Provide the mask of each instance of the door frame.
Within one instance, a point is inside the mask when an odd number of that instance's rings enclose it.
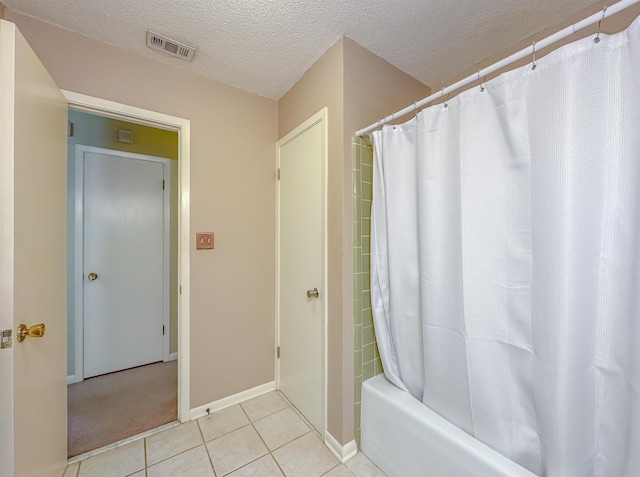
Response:
[[[74,206],[75,220],[74,241],[75,247],[74,254],[76,258],[74,274],[75,300],[74,306],[75,310],[75,358],[74,383],[84,381],[84,326],[85,322],[84,307],[84,225],[85,179],[84,174],[85,170],[84,153],[93,153],[107,155],[114,155],[131,160],[141,160],[163,164],[163,179],[165,183],[165,192],[163,197],[163,324],[167,332],[163,335],[162,354],[164,363],[170,360],[170,269],[170,194],[171,189],[170,174],[170,159],[161,157],[127,152],[112,149],[76,144],[75,149],[75,179],[74,183],[75,191],[75,202]]]
[[[281,148],[294,139],[319,123],[322,127],[322,144],[323,150],[321,155],[322,161],[321,167],[322,173],[321,183],[322,197],[322,248],[321,291],[320,295],[321,305],[321,316],[323,321],[322,332],[322,365],[321,373],[322,377],[321,410],[321,421],[322,429],[317,429],[324,440],[327,434],[328,400],[328,267],[327,259],[328,255],[327,245],[328,241],[327,228],[328,204],[328,180],[328,109],[325,107],[288,133],[276,143],[276,166],[279,175],[280,167]],[[280,345],[280,226],[280,182],[279,178],[276,182],[276,228],[275,305],[276,309],[275,339],[277,350]],[[275,359],[275,379],[276,389],[280,390],[280,360],[276,352]]]
[[[177,132],[178,136],[178,298],[178,418],[180,422],[190,421],[190,270],[190,252],[189,248],[190,238],[190,120],[90,96],[66,90],[61,90],[67,100],[69,108],[97,115]]]

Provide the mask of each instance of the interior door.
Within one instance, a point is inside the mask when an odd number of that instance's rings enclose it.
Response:
[[[83,285],[84,305],[84,376],[89,377],[155,362],[162,361],[165,309],[165,201],[170,191],[164,186],[165,170],[170,166],[158,158],[109,150],[86,147],[78,150],[82,155],[84,175],[84,255],[83,259],[84,279]]]
[[[38,476],[61,475],[66,464],[67,437],[66,406],[66,142],[67,102],[41,63],[12,23],[2,20],[0,24],[0,327],[3,331],[3,345],[0,351],[0,476]],[[43,337],[28,337],[21,343],[15,338],[20,323],[30,326],[39,323],[46,325]]]
[[[319,432],[324,433],[324,368],[326,288],[324,284],[325,202],[324,186],[325,168],[325,123],[323,110],[278,142],[278,158],[280,174],[278,193],[278,271],[279,341],[280,350],[279,369],[279,388],[296,407]]]

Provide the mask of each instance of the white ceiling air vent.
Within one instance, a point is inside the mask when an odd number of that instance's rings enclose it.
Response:
[[[192,61],[196,48],[172,39],[149,30],[147,32],[147,46],[152,49],[159,51],[168,55],[173,56],[188,61]]]

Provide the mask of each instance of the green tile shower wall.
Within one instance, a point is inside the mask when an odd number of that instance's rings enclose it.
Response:
[[[382,368],[374,332],[370,293],[370,235],[373,165],[373,152],[371,142],[366,138],[360,138],[354,137],[352,141],[353,182],[353,248],[354,310],[354,360],[355,378],[354,382],[355,410],[355,431],[356,441],[360,446],[360,430],[361,390],[362,382],[382,372]]]

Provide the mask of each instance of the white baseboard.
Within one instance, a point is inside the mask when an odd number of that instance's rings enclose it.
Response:
[[[258,386],[207,404],[194,408],[190,410],[190,419],[193,420],[206,416],[208,414],[207,409],[212,413],[226,408],[250,399],[275,390],[275,381],[273,381],[268,383]]]
[[[68,375],[67,378],[67,385],[76,383],[82,381],[82,379],[76,379],[76,375],[74,374],[72,375]]]
[[[173,361],[178,359],[178,353],[176,352],[174,353],[170,353],[167,361]]]
[[[343,464],[352,458],[357,454],[358,450],[357,445],[355,439],[349,442],[343,446],[327,431],[325,435],[325,444],[329,449],[338,459]]]

